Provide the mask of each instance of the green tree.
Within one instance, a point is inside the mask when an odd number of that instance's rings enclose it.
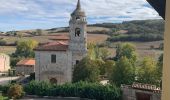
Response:
[[[107,58],[110,54],[110,52],[105,48],[99,48],[99,46],[92,43],[88,44],[88,57],[91,57],[89,58],[96,60],[94,59],[99,59],[106,60]]]
[[[161,54],[158,60],[157,65],[157,71],[159,79],[161,80],[162,76],[163,66],[163,54]]]
[[[135,63],[137,60],[137,58],[136,49],[134,45],[130,43],[125,43],[123,44],[118,44],[116,52],[116,55],[115,60],[119,60],[121,57],[125,57],[130,60],[133,65],[135,65]]]
[[[118,87],[119,86],[122,84],[132,84],[135,80],[135,68],[129,59],[125,56],[126,57],[122,57],[118,60],[113,68],[113,69],[110,79],[111,83],[115,83]]]
[[[28,40],[26,41],[21,41],[17,42],[17,47],[15,48],[17,48],[14,55],[18,57],[34,57],[34,51],[33,50],[36,46],[37,48],[38,42],[34,40]]]
[[[107,60],[107,62],[106,60],[104,66],[105,74],[109,77],[110,77],[112,72],[115,65],[115,62],[111,60]]]
[[[143,83],[147,84],[145,83],[149,84],[160,85],[160,80],[158,78],[157,69],[156,60],[155,62],[152,58],[148,57],[145,57],[141,63],[137,71],[137,81],[141,83]]]
[[[91,59],[87,57],[83,59],[76,65],[75,65],[73,73],[73,82],[83,81],[92,82],[97,82],[99,79],[99,72],[100,74],[99,70],[98,65],[95,60],[91,60]]]

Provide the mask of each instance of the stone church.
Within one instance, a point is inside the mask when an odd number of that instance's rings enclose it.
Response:
[[[78,63],[82,58],[86,56],[87,52],[87,39],[86,26],[87,24],[86,17],[85,13],[81,8],[80,0],[78,0],[77,6],[76,8],[71,15],[71,17],[69,23],[70,30],[69,31],[69,40],[67,41],[58,41],[50,43],[45,44],[36,48],[35,51],[35,63],[36,61],[35,68],[35,76],[36,80],[41,81],[48,81],[54,83],[61,84],[72,81],[72,74],[74,65]]]

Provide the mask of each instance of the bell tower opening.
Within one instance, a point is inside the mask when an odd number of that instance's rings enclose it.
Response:
[[[76,28],[75,31],[75,37],[79,36],[77,37],[79,37],[81,33],[81,29],[80,28]]]

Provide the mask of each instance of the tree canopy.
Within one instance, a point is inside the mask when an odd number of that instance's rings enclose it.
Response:
[[[95,82],[99,81],[99,76],[100,72],[98,66],[98,65],[95,60],[91,60],[91,59],[87,57],[83,59],[76,65],[75,66],[73,72],[73,82],[84,81],[91,82]]]
[[[14,54],[14,56],[21,57],[34,57],[34,53],[33,49],[38,46],[38,42],[34,40],[27,40],[25,41],[21,41],[17,42],[17,45],[16,50]]]
[[[129,59],[125,56],[124,56],[120,58],[116,63],[113,69],[110,79],[110,81],[118,86],[120,86],[122,84],[132,84],[135,80],[135,68]]]

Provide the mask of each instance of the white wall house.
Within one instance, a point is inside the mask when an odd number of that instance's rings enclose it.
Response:
[[[0,72],[7,72],[10,68],[10,57],[8,55],[0,53]]]

